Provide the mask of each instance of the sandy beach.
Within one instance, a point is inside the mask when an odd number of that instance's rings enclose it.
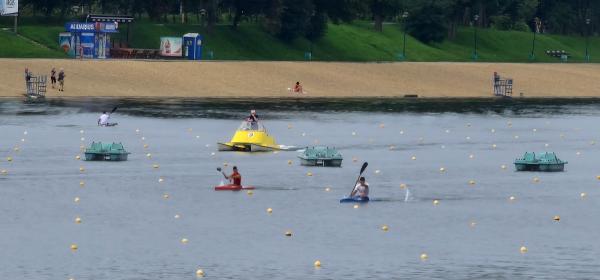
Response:
[[[298,96],[287,91],[297,81],[301,81],[306,92],[302,97],[393,97],[416,94],[420,97],[492,97],[491,79],[494,71],[515,80],[514,94],[523,93],[525,97],[600,97],[600,64],[531,64],[497,63],[340,63],[314,62],[232,62],[218,61],[196,62],[181,61],[85,60],[50,59],[0,59],[0,97],[18,97],[25,93],[24,70],[26,66],[37,75],[42,74],[49,75],[51,67],[64,68],[66,73],[65,92],[59,92],[49,87],[48,97],[287,97]]]

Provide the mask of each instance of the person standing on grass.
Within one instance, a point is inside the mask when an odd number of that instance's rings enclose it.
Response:
[[[58,74],[59,90],[60,91],[64,91],[64,80],[66,76],[63,68],[61,68]]]
[[[53,89],[55,88],[56,82],[56,71],[54,67],[53,67],[51,71],[51,84]]]

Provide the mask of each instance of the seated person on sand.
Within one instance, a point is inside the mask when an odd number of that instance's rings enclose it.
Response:
[[[293,89],[293,92],[298,93],[303,93],[303,89],[302,86],[299,81],[297,82],[296,83]]]

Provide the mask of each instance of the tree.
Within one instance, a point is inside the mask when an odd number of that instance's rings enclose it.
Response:
[[[401,8],[401,4],[399,0],[369,0],[368,5],[374,21],[374,27],[375,31],[382,32],[383,30],[383,22],[387,17],[396,16]]]
[[[411,12],[410,20],[407,23],[407,31],[414,37],[421,41],[426,43],[443,41],[448,28],[446,24],[445,9],[434,1],[432,1],[427,4],[422,6]]]
[[[311,0],[283,0],[282,12],[280,17],[281,25],[278,35],[280,38],[286,41],[291,41],[298,37],[298,36],[306,34],[310,20],[313,14],[314,7]]]

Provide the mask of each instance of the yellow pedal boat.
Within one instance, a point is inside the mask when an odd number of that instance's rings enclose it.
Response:
[[[230,142],[222,143],[218,143],[218,151],[241,151],[248,152],[271,151],[281,150],[280,146],[276,144],[275,140],[272,136],[268,134],[266,130],[262,124],[258,122],[253,122],[243,121],[239,128],[236,131]]]

